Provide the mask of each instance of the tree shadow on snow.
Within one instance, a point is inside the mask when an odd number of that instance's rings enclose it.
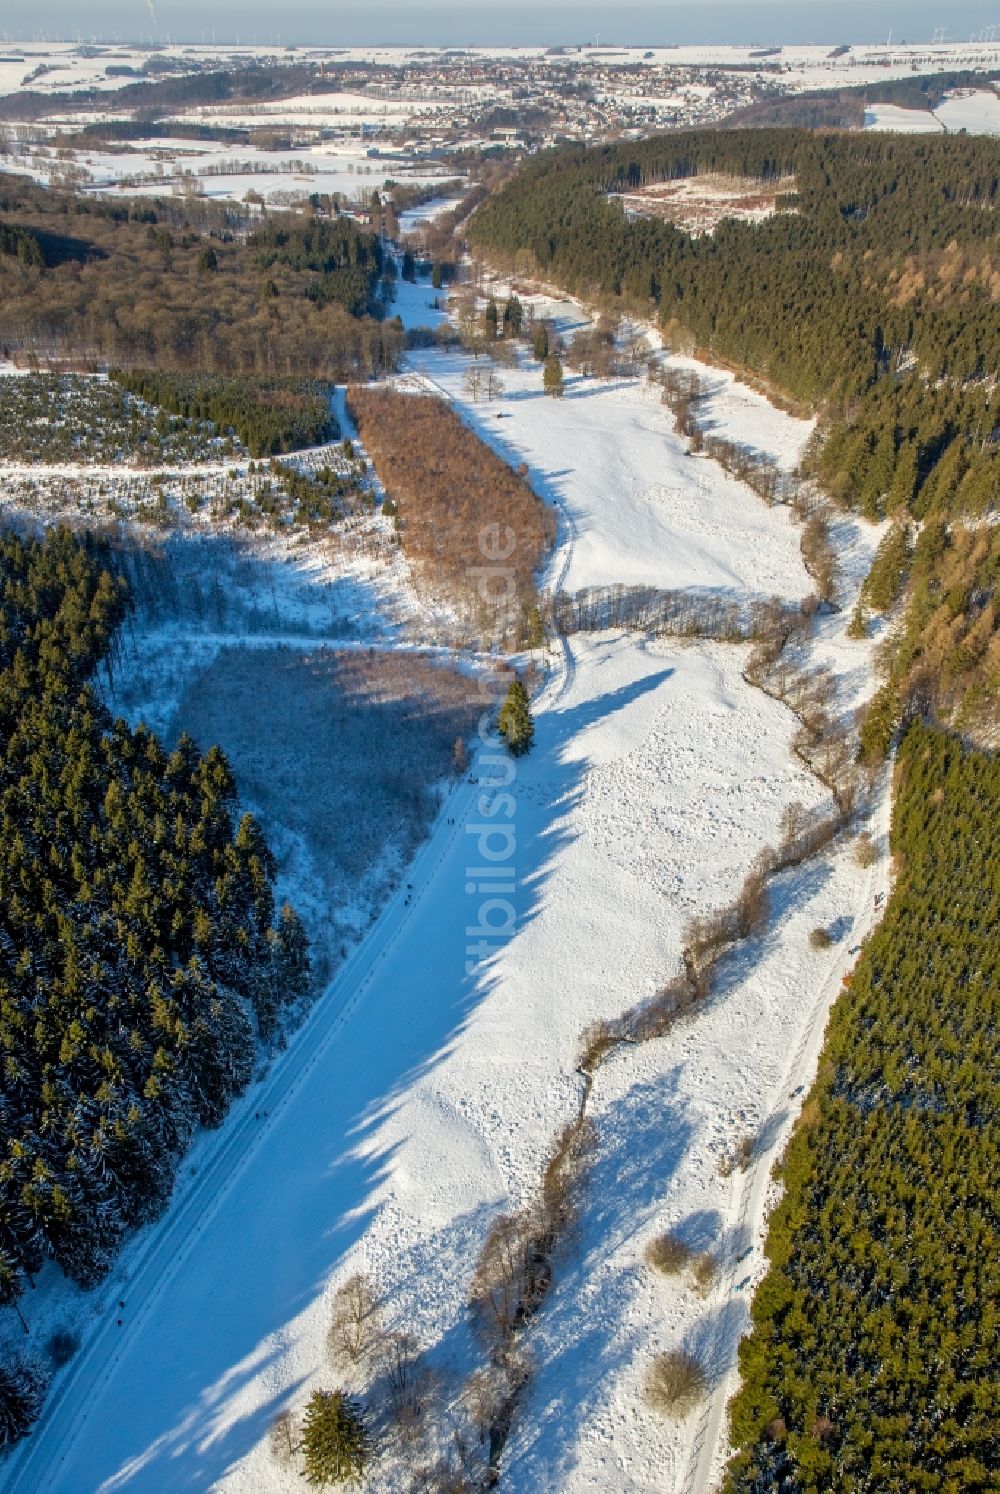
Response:
[[[639,1254],[627,1265],[617,1258],[622,1246],[645,1231],[653,1214],[661,1207],[664,1191],[691,1143],[695,1124],[679,1094],[679,1070],[675,1068],[654,1079],[639,1082],[601,1113],[599,1152],[586,1184],[585,1200],[578,1226],[555,1262],[555,1284],[529,1341],[539,1368],[523,1413],[517,1419],[504,1468],[513,1488],[564,1488],[576,1459],[580,1433],[607,1404],[610,1380],[635,1358],[636,1346],[632,1304],[649,1273]]]

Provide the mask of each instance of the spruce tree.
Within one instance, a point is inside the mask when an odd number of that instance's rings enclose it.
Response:
[[[39,1416],[44,1400],[47,1383],[47,1377],[43,1369],[33,1361],[23,1360],[17,1363],[0,1365],[0,1446],[10,1446],[24,1436]]]
[[[308,993],[311,983],[311,968],[308,939],[300,919],[290,904],[286,902],[281,909],[276,930],[275,955],[276,976],[280,999],[285,1003],[294,1000]]]
[[[363,1414],[359,1405],[340,1391],[331,1392],[318,1390],[313,1393],[305,1412],[302,1435],[305,1476],[308,1483],[319,1486],[345,1482],[363,1475],[369,1459],[369,1441]]]
[[[512,293],[504,307],[503,318],[503,325],[504,335],[516,337],[520,335],[523,322],[523,307],[517,295]]]
[[[543,387],[546,395],[559,398],[563,395],[564,384],[562,364],[556,354],[550,354],[545,361],[543,373]]]
[[[533,339],[533,354],[536,360],[543,363],[548,358],[550,349],[548,329],[544,322],[540,322],[536,326]]]
[[[528,648],[532,650],[541,649],[545,642],[545,627],[539,607],[535,605],[528,610],[525,627],[525,642]]]
[[[515,678],[509,688],[498,718],[498,728],[512,754],[518,756],[528,753],[533,743],[534,725],[527,692],[522,682]]]

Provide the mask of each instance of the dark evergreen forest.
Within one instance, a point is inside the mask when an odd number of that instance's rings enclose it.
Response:
[[[186,738],[168,753],[152,733],[111,718],[92,685],[98,667],[111,667],[115,637],[130,603],[102,547],[56,530],[38,542],[7,533],[0,540],[0,1105],[3,1147],[0,1163],[0,1302],[15,1303],[48,1258],[85,1287],[106,1273],[126,1229],[156,1214],[170,1194],[177,1167],[196,1126],[217,1126],[251,1075],[257,1043],[271,1038],[283,1006],[309,989],[307,940],[294,910],[273,906],[274,862],[259,827],[248,814],[235,822],[236,790],[227,761],[216,748],[203,754]]]
[[[1000,1385],[997,1320],[1000,1297],[1000,1235],[995,1185],[1000,1171],[1000,852],[995,833],[1000,817],[1000,764],[993,755],[967,750],[947,733],[915,723],[907,734],[898,759],[893,848],[900,874],[888,909],[833,1014],[817,1083],[782,1166],[785,1195],[772,1218],[767,1245],[772,1268],[753,1301],[754,1334],[740,1347],[743,1385],[732,1406],[733,1441],[743,1449],[732,1466],[728,1488],[746,1494],[775,1490],[966,1491],[996,1489],[1000,1442],[995,1412]]]
[[[285,453],[335,439],[340,431],[331,409],[331,391],[328,386],[291,378],[270,380],[246,375],[180,374],[140,369],[112,372],[112,379],[131,393],[160,408],[188,420],[212,423],[218,436],[234,432],[255,458]]]

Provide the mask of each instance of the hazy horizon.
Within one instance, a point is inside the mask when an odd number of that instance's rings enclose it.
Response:
[[[625,5],[557,3],[533,5],[517,0],[500,8],[443,2],[430,6],[379,3],[335,5],[303,0],[281,9],[278,19],[271,5],[218,0],[211,8],[180,0],[98,0],[86,9],[86,25],[80,25],[80,7],[65,0],[40,0],[18,25],[0,25],[3,41],[77,40],[304,45],[356,46],[570,45],[600,41],[602,45],[872,43],[895,41],[927,42],[943,24],[947,42],[962,42],[1000,20],[1000,4],[967,3],[945,9],[940,4],[862,3],[858,0],[803,0],[758,4],[729,0],[692,4],[635,3]]]

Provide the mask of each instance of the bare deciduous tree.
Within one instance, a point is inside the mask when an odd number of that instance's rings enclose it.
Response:
[[[478,401],[483,392],[486,372],[477,362],[467,368],[463,378],[463,387],[465,391],[472,399],[474,403]]]
[[[379,1344],[377,1358],[392,1422],[406,1441],[411,1442],[419,1435],[426,1421],[436,1388],[436,1377],[422,1354],[416,1336],[405,1332],[387,1333]]]
[[[272,1455],[282,1468],[291,1467],[299,1446],[299,1440],[293,1414],[290,1410],[286,1409],[274,1416],[269,1429],[269,1444]]]
[[[335,1362],[345,1360],[352,1365],[358,1365],[373,1348],[380,1335],[380,1317],[379,1300],[373,1284],[365,1274],[360,1272],[352,1275],[335,1293],[329,1337],[331,1355]]]
[[[471,1304],[476,1314],[480,1330],[488,1342],[507,1343],[513,1334],[523,1302],[530,1234],[530,1221],[526,1212],[501,1215],[493,1223],[482,1248],[473,1277],[471,1292]]]

